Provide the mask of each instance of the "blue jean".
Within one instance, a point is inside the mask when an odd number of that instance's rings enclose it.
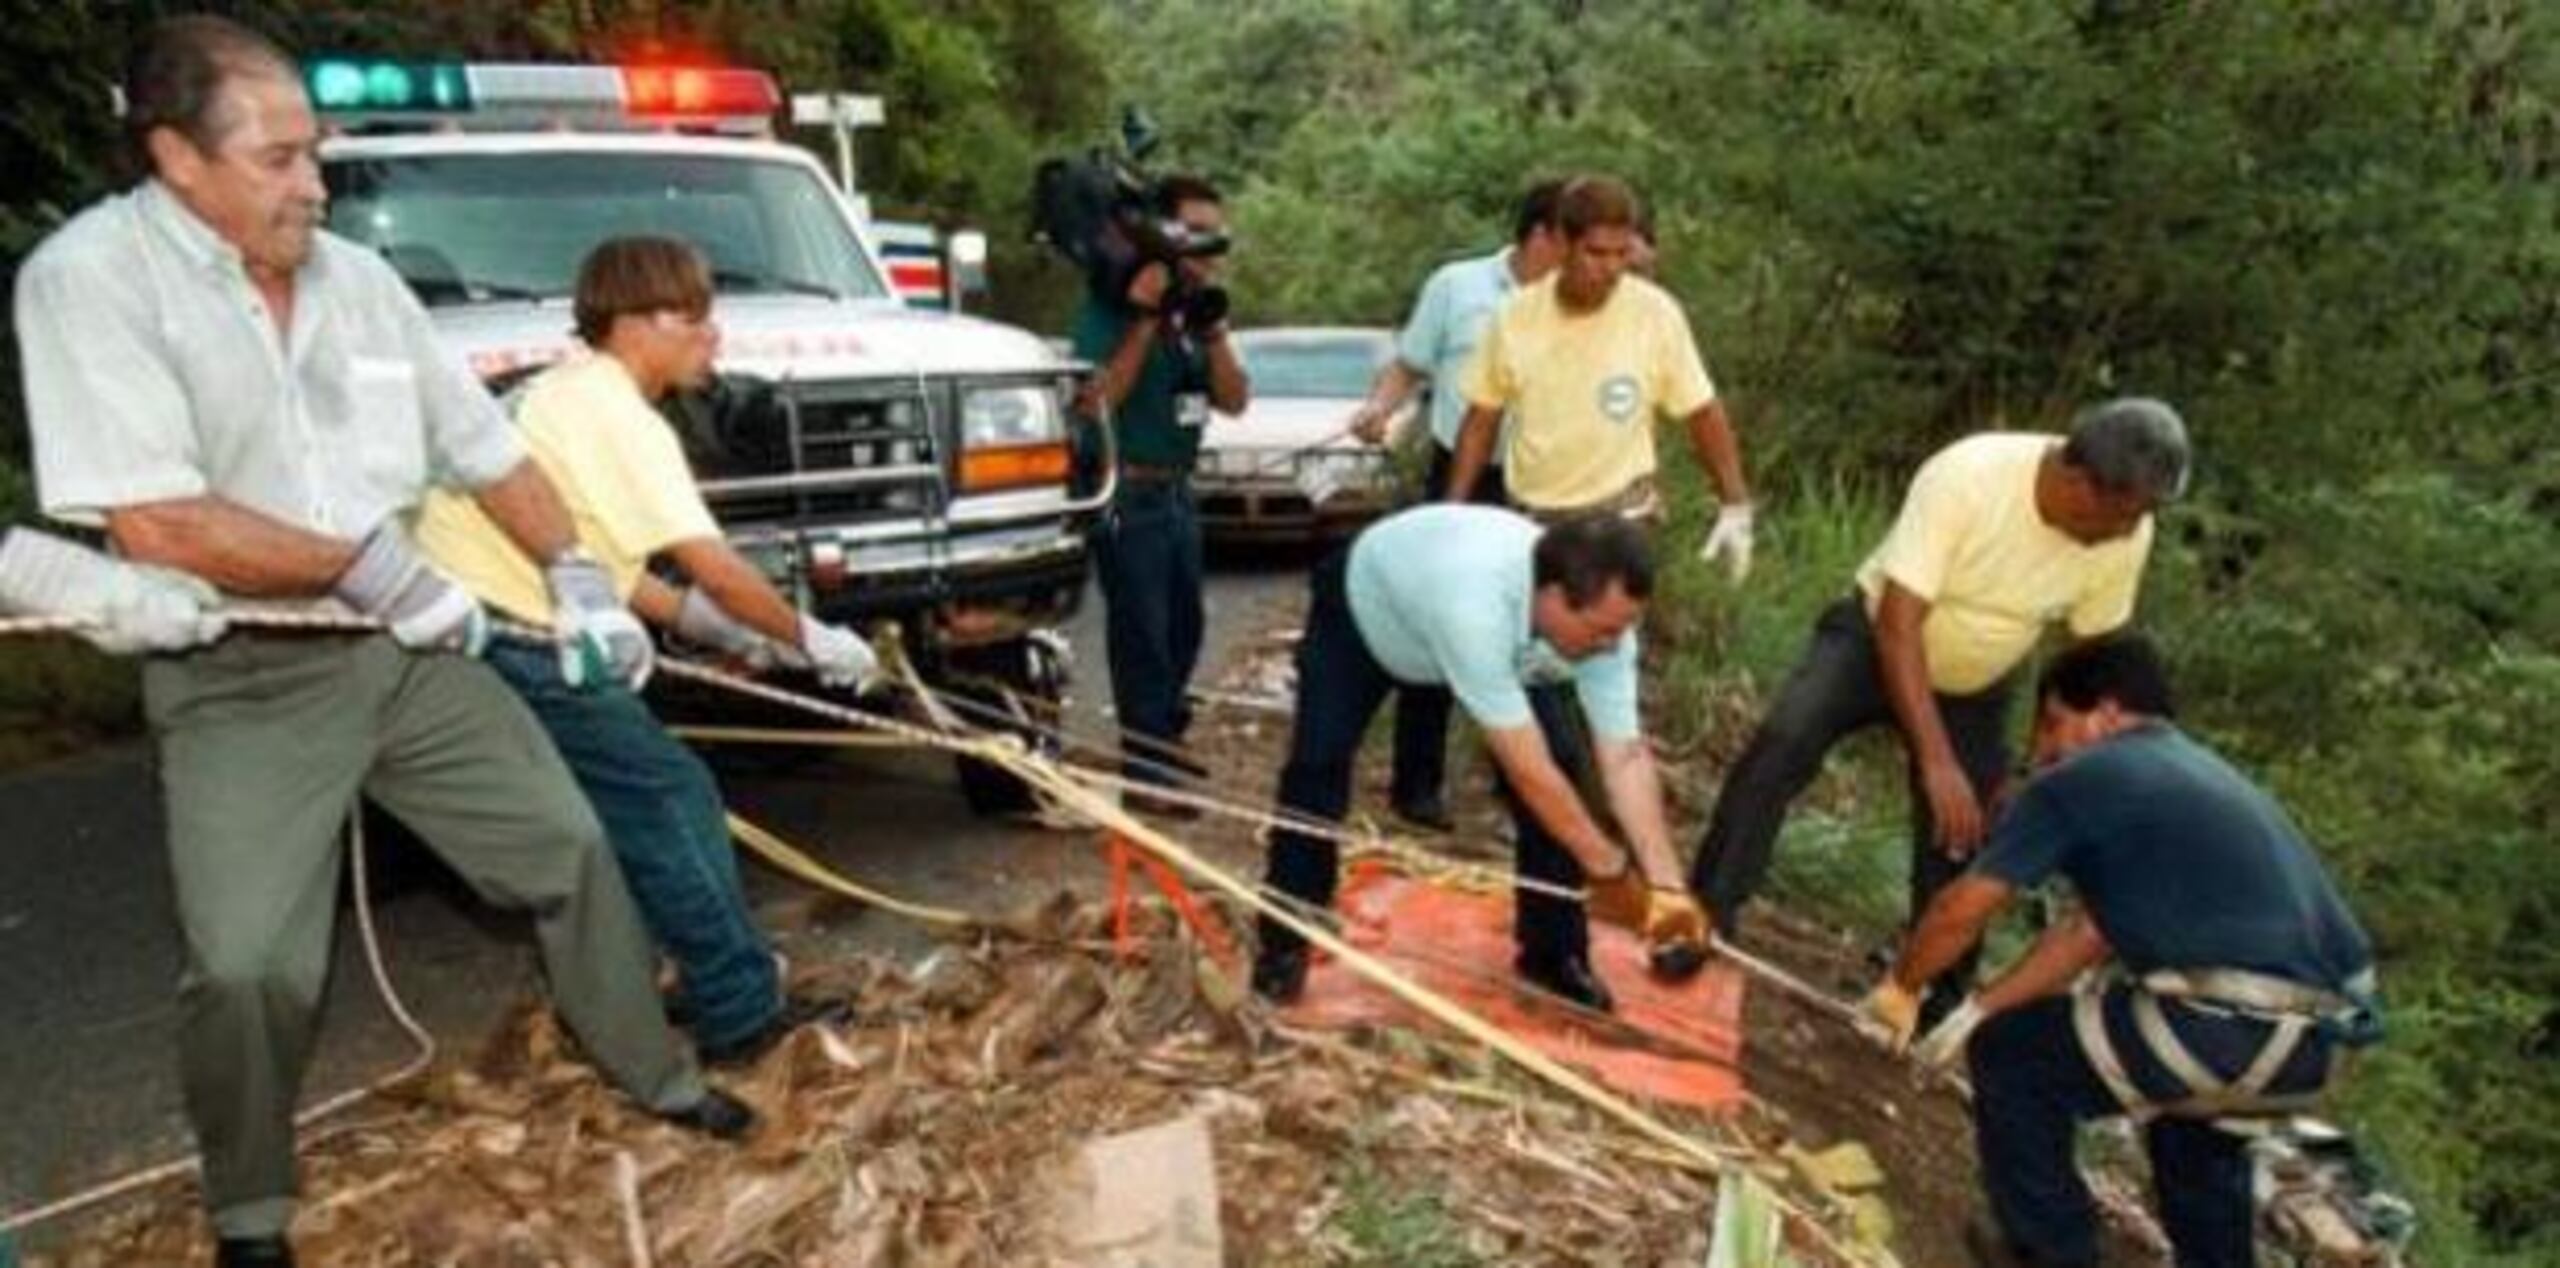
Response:
[[[1692,870],[1691,886],[1709,909],[1720,931],[1735,931],[1742,907],[1755,895],[1769,870],[1777,837],[1789,805],[1816,776],[1831,749],[1853,732],[1895,722],[1883,685],[1874,634],[1861,599],[1854,594],[1831,605],[1819,616],[1811,643],[1723,782]],[[2009,767],[2010,753],[2004,731],[2011,682],[2006,679],[1981,692],[1962,696],[1939,694],[1933,697],[1960,764],[1985,806]],[[1929,806],[1912,763],[1909,917],[1915,922],[1937,890],[1963,872],[1967,864],[1936,847]],[[1980,954],[1976,948],[1935,981],[1929,994],[1923,1024],[1932,1023],[1956,1002],[1973,978]]]
[[[1132,477],[1125,471],[1111,510],[1092,533],[1092,544],[1106,609],[1106,639],[1115,710],[1122,737],[1125,776],[1158,784],[1172,782],[1164,767],[1177,759],[1191,713],[1186,694],[1201,651],[1205,627],[1202,541],[1193,494],[1186,480]]]
[[[1372,719],[1397,683],[1377,661],[1356,628],[1344,590],[1347,550],[1320,565],[1313,576],[1306,627],[1297,652],[1298,686],[1293,731],[1276,798],[1285,813],[1338,824],[1350,801],[1357,755]],[[1515,937],[1522,959],[1549,964],[1585,956],[1589,934],[1581,903],[1559,895],[1515,888]],[[1272,832],[1266,886],[1312,907],[1330,907],[1338,878],[1338,849],[1333,841],[1282,827]],[[1515,863],[1519,876],[1572,890],[1584,879],[1573,857],[1515,801]],[[1302,941],[1296,933],[1265,917],[1260,932],[1263,948],[1293,948]],[[1581,773],[1579,732],[1567,729],[1575,738],[1571,747],[1557,746],[1554,756],[1570,780]]]
[[[2098,1263],[2097,1223],[2093,1200],[2074,1160],[2077,1129],[2082,1122],[2118,1117],[2125,1112],[2088,1060],[2073,1029],[2071,999],[2056,996],[1995,1016],[1975,1031],[1968,1048],[1978,1157],[1993,1214],[2010,1243],[2035,1263],[2091,1265]],[[2254,1263],[2251,1167],[2242,1140],[2201,1120],[2162,1116],[2144,1128],[2159,1212],[2181,1268],[2247,1268]],[[2184,1045],[2219,1077],[2230,1078],[2255,1057],[2271,1026],[2263,1020],[2207,1012],[2170,1000],[2163,1010]],[[2183,1095],[2182,1088],[2139,1039],[2128,1009],[2129,987],[2109,987],[2105,1012],[2108,1033],[2137,1090],[2163,1102]],[[2267,1089],[2274,1094],[2310,1093],[2327,1082],[2334,1060],[2333,1041],[2316,1033],[2306,1038]]]
[[[1447,686],[1432,684],[1399,685],[1394,722],[1391,797],[1396,806],[1439,799],[1443,793],[1447,729],[1454,701]],[[1451,451],[1435,443],[1423,487],[1423,502],[1436,503],[1444,498],[1454,458]],[[1476,505],[1504,506],[1509,503],[1500,465],[1484,468],[1468,500]]]
[[[698,1043],[710,1048],[749,1038],[778,1015],[781,1005],[780,983],[768,944],[749,913],[717,783],[698,757],[666,731],[642,700],[616,683],[580,692],[564,684],[553,649],[499,641],[485,655],[492,668],[524,700],[563,758],[600,821],[648,931],[677,967],[681,1008]]]

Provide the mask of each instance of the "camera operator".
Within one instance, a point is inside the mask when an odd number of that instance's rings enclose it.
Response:
[[[1203,637],[1202,544],[1190,478],[1211,410],[1240,414],[1250,391],[1225,320],[1225,292],[1216,285],[1224,248],[1225,214],[1220,193],[1204,179],[1170,175],[1155,185],[1156,210],[1164,219],[1164,246],[1137,267],[1122,291],[1089,287],[1075,317],[1072,340],[1075,355],[1099,367],[1078,405],[1088,417],[1110,416],[1116,429],[1120,480],[1112,509],[1094,530],[1093,546],[1106,607],[1108,656],[1126,776],[1162,785],[1166,764],[1192,768],[1179,749],[1191,713],[1185,696]],[[1182,808],[1157,800],[1147,808],[1180,815]]]

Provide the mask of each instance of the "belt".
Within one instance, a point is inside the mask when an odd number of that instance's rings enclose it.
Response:
[[[1192,468],[1141,463],[1124,461],[1119,465],[1122,478],[1147,483],[1176,483],[1187,481],[1192,474]]]
[[[1610,513],[1649,526],[1661,516],[1662,507],[1654,479],[1648,475],[1634,480],[1611,496],[1587,503],[1563,507],[1534,507],[1523,504],[1519,509],[1542,524],[1551,526],[1564,520],[1597,513]]]

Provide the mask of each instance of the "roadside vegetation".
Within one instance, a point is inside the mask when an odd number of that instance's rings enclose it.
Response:
[[[1394,322],[1429,266],[1492,244],[1513,197],[1531,175],[1600,168],[1631,178],[1657,207],[1664,265],[1736,410],[1766,509],[1760,569],[1737,591],[1685,561],[1674,568],[1660,633],[1675,743],[1711,776],[1882,525],[1918,459],[1981,427],[2056,428],[2090,398],[2140,390],[2185,411],[2201,451],[2194,494],[2166,516],[2141,615],[2174,654],[2193,727],[2276,788],[2320,843],[2382,947],[2393,1034],[2355,1073],[2341,1111],[2422,1207],[2426,1262],[2544,1264],[2560,1256],[2560,685],[2560,12],[2518,0],[2215,6],[1815,3],[1089,0],[472,3],[225,4],[302,46],[515,56],[608,55],[640,33],[777,67],[796,88],[849,87],[889,96],[891,129],[865,138],[864,170],[883,211],[988,227],[1004,313],[1055,329],[1067,279],[1021,243],[1023,193],[1038,156],[1102,140],[1122,102],[1144,102],[1165,130],[1169,160],[1225,182],[1240,235],[1233,284],[1244,320]],[[0,242],[12,261],[57,213],[103,188],[109,122],[98,99],[128,24],[164,5],[68,6],[29,15],[0,39],[15,94],[0,151],[18,180],[0,204]],[[1819,817],[1800,817],[1787,843],[1786,894],[1877,936],[1900,910],[1902,798],[1889,744],[1864,745]],[[23,443],[13,385],[0,424],[0,507],[23,516]],[[1700,493],[1684,475],[1672,542],[1704,533]],[[30,658],[0,654],[0,711],[16,709]],[[1382,1190],[1378,1228],[1430,1220]]]

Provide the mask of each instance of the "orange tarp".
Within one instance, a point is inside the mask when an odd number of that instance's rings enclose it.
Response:
[[[1740,1103],[1742,973],[1718,961],[1687,983],[1666,984],[1648,974],[1643,943],[1629,931],[1595,922],[1591,931],[1593,964],[1617,1000],[1614,1020],[1583,1012],[1530,989],[1514,974],[1511,895],[1452,891],[1372,866],[1354,870],[1338,899],[1345,940],[1555,1059],[1574,1065],[1619,1091],[1710,1110],[1728,1109]],[[1283,1015],[1288,1022],[1313,1028],[1422,1024],[1422,1014],[1321,953],[1310,969],[1305,995]]]

